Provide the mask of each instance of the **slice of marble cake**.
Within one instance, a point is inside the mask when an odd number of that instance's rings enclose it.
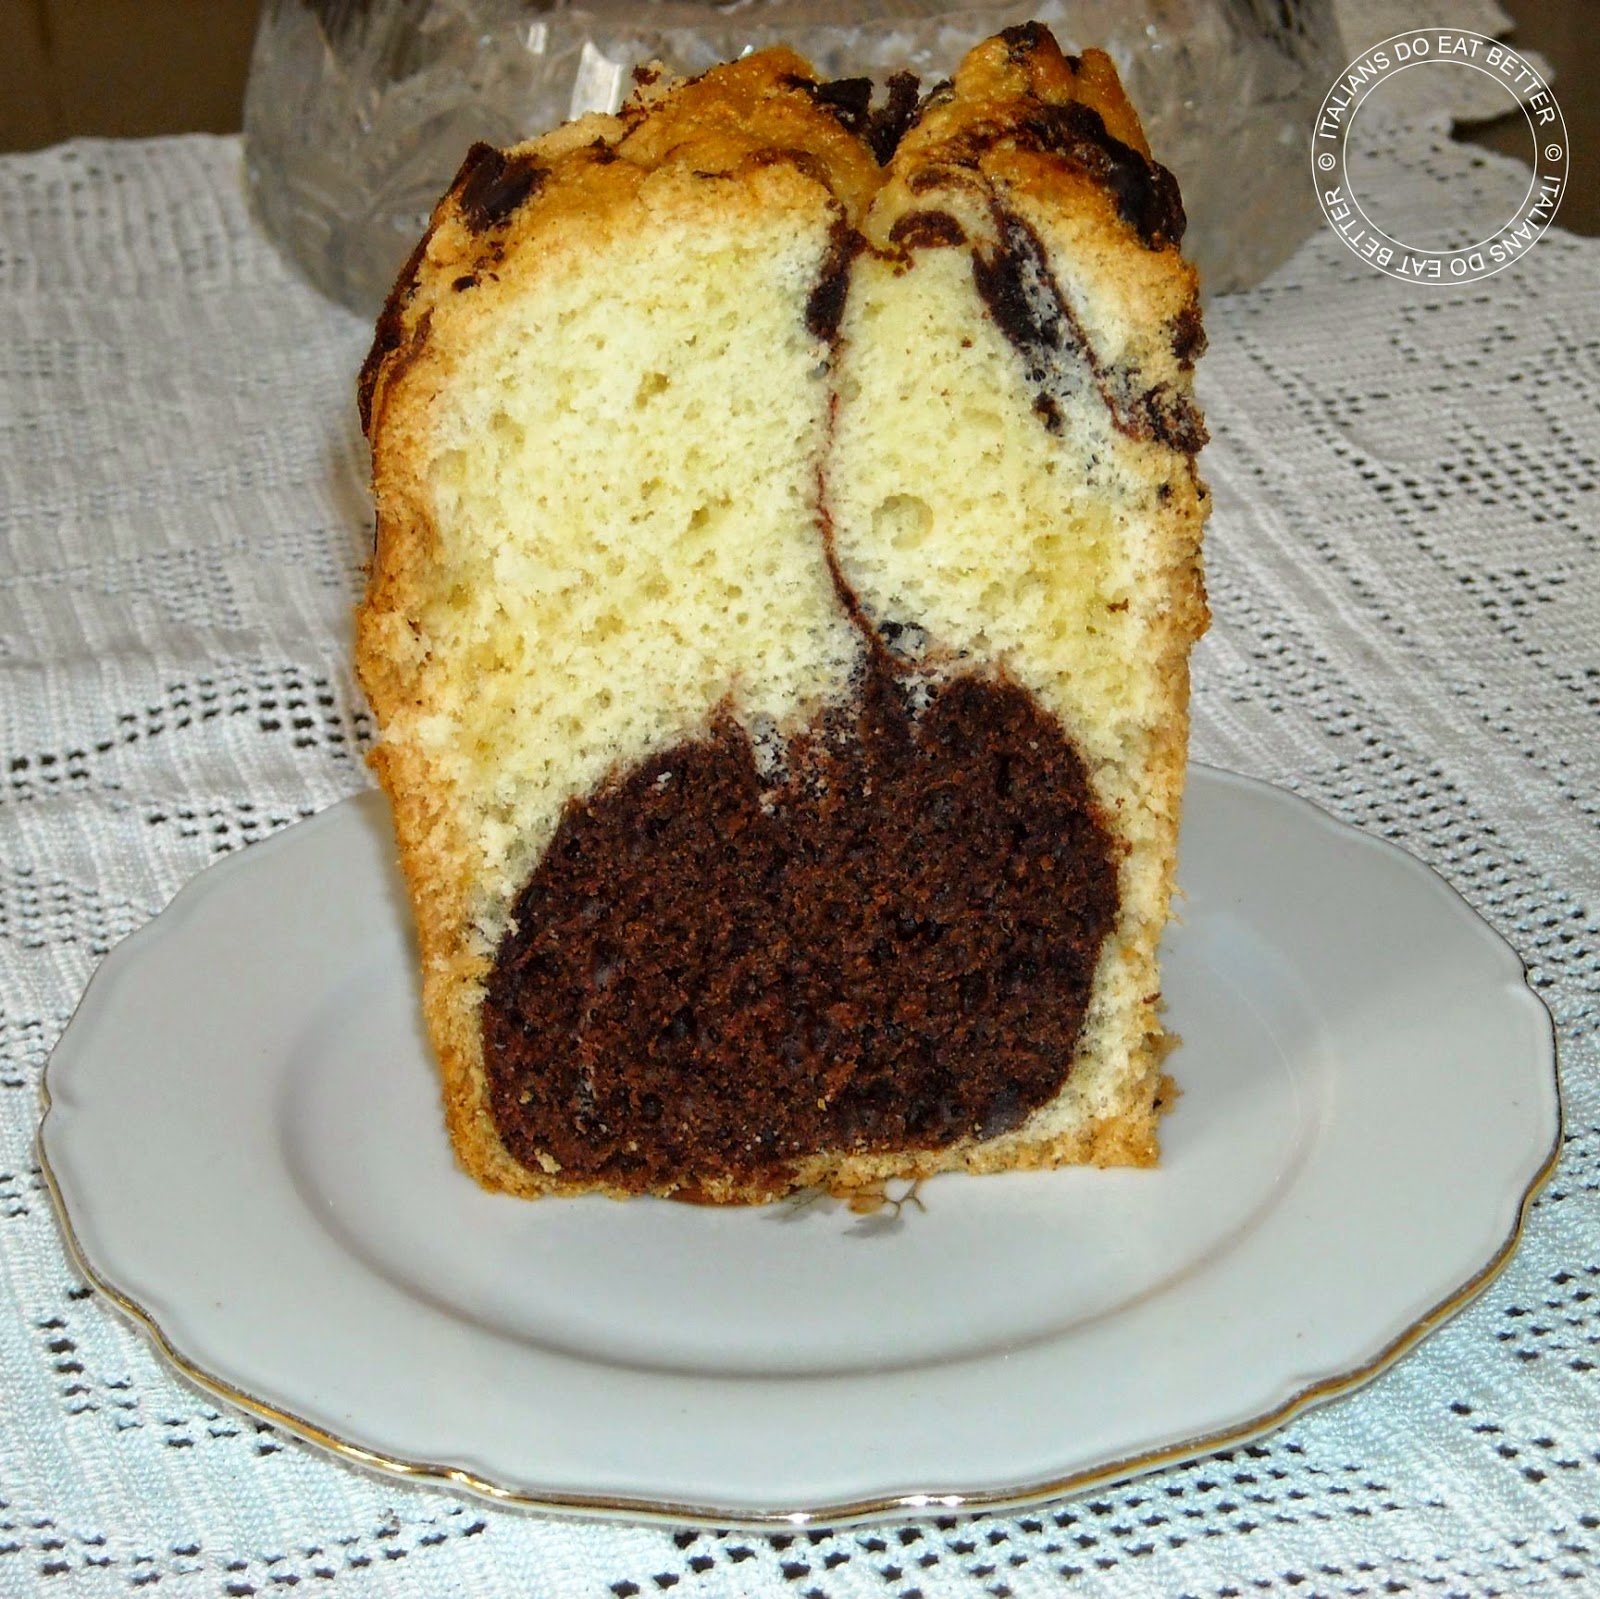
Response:
[[[794,54],[768,50],[681,84],[648,77],[620,117],[588,117],[511,152],[473,151],[385,308],[361,386],[378,510],[378,546],[358,627],[358,667],[382,729],[372,760],[390,796],[420,937],[424,998],[457,1156],[482,1183],[528,1195],[592,1191],[751,1202],[810,1185],[848,1192],[944,1170],[1155,1161],[1162,1086],[1157,943],[1167,917],[1185,766],[1189,647],[1205,625],[1192,369],[1203,340],[1175,182],[1155,163],[1105,56],[1064,57],[1044,29],[1025,26],[986,43],[928,97],[899,77],[877,107],[865,82],[821,83]]]

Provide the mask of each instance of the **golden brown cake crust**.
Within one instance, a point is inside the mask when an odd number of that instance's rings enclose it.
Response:
[[[704,1201],[753,1203],[801,1185],[848,1191],[946,1170],[990,1171],[1071,1163],[1152,1165],[1163,1084],[1155,950],[1170,893],[1187,743],[1188,650],[1207,622],[1198,551],[1206,497],[1192,464],[1204,432],[1188,395],[1201,336],[1193,272],[1177,251],[1182,220],[1175,193],[1135,193],[1121,149],[1148,160],[1148,146],[1108,59],[1097,51],[1066,58],[1042,29],[1014,29],[969,56],[950,91],[931,100],[884,169],[863,133],[818,94],[812,69],[790,51],[765,51],[680,85],[647,76],[636,99],[617,117],[592,116],[504,153],[478,146],[463,165],[384,309],[360,383],[362,418],[372,445],[377,534],[368,591],[357,617],[357,670],[383,730],[371,762],[390,798],[420,941],[425,1015],[440,1063],[448,1125],[458,1159],[484,1185],[523,1195],[631,1191],[512,1160],[490,1114],[479,1008],[493,953],[474,928],[475,845],[450,805],[438,751],[386,731],[426,714],[417,686],[430,649],[421,621],[439,583],[439,531],[425,474],[435,401],[447,391],[455,365],[506,305],[559,259],[603,258],[610,239],[662,216],[688,223],[713,189],[720,220],[733,190],[752,208],[835,219],[835,233],[909,260],[917,240],[895,226],[910,214],[975,204],[975,185],[999,193],[1029,226],[1065,215],[1077,255],[1144,342],[1118,350],[1119,370],[1137,371],[1143,412],[1126,403],[1125,430],[1160,490],[1158,604],[1148,623],[1165,709],[1141,775],[1148,836],[1139,847],[1164,864],[1125,917],[1121,957],[1143,989],[1121,1106],[1044,1136],[1030,1126],[998,1138],[885,1154],[823,1153],[797,1164],[777,1187],[712,1173],[683,1173],[682,1186]],[[1050,146],[1061,130],[1040,109],[1084,106],[1100,125],[1075,163]]]
[[[370,440],[382,429],[375,416],[385,390],[397,380],[421,348],[435,307],[467,279],[496,271],[504,260],[507,230],[555,233],[569,222],[626,213],[645,175],[665,169],[737,180],[756,166],[786,161],[813,175],[842,202],[850,222],[860,219],[882,179],[877,164],[863,142],[798,85],[817,81],[808,63],[788,49],[768,49],[680,84],[643,73],[640,90],[617,117],[592,114],[503,153],[480,143],[470,151],[385,304],[357,388],[364,427]]]

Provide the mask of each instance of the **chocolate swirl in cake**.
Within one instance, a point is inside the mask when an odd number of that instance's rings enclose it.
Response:
[[[707,737],[669,749],[568,807],[553,842],[518,899],[489,981],[483,1034],[493,1113],[507,1150],[529,1166],[553,1155],[566,1173],[642,1191],[692,1170],[780,1184],[786,1164],[823,1149],[935,1148],[1008,1131],[1059,1092],[1072,1063],[1102,943],[1116,916],[1116,866],[1080,761],[1055,719],[1002,675],[961,675],[934,687],[920,713],[902,669],[875,643],[857,698],[787,745],[780,774],[765,774],[749,736],[731,716],[720,716]]]
[[[1198,408],[1188,398],[1163,387],[1143,389],[1129,372],[1106,366],[1100,361],[1053,273],[1043,244],[1028,223],[995,202],[992,207],[997,238],[973,251],[973,280],[999,328],[1025,362],[1027,379],[1036,391],[1034,410],[1052,432],[1060,431],[1062,412],[1077,402],[1088,385],[1096,387],[1118,430],[1131,437],[1153,439],[1193,455],[1208,439]],[[1174,331],[1174,344],[1192,358],[1201,334],[1197,317]]]
[[[828,252],[805,306],[805,325],[813,337],[831,345],[836,341],[848,291],[851,263],[865,246],[862,236],[841,217],[832,227]]]
[[[918,76],[905,71],[893,73],[887,80],[884,104],[873,107],[875,84],[870,77],[854,77],[821,82],[796,75],[787,79],[787,85],[805,93],[817,103],[830,111],[845,129],[864,140],[881,166],[889,163],[905,134],[915,123],[923,104]]]

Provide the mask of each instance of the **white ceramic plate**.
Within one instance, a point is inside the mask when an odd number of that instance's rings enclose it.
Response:
[[[1280,791],[1203,768],[1192,773],[1180,874],[1187,896],[1164,957],[1182,1098],[1165,1123],[1162,1169],[936,1179],[902,1210],[862,1218],[833,1203],[725,1211],[649,1201],[519,1201],[482,1192],[452,1165],[418,1011],[408,931],[383,804],[372,794],[342,804],[211,869],[106,960],[49,1064],[41,1148],[72,1243],[88,1275],[184,1372],[217,1394],[359,1461],[535,1505],[723,1524],[844,1520],[950,1506],[1016,1505],[1234,1442],[1371,1376],[1481,1287],[1510,1254],[1529,1198],[1552,1164],[1560,1131],[1550,1022],[1510,949],[1427,869]]]

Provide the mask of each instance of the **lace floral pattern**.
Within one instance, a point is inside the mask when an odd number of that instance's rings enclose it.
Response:
[[[1583,1593],[1600,1577],[1600,892],[1600,340],[1593,309],[1600,245],[1558,231],[1493,280],[1427,294],[1378,276],[1322,233],[1262,288],[1212,304],[1203,386],[1214,441],[1202,461],[1217,498],[1208,554],[1215,625],[1196,656],[1195,754],[1291,788],[1433,865],[1516,947],[1558,1024],[1566,1115],[1564,1154],[1509,1268],[1477,1302],[1376,1383],[1251,1445],[1034,1512],[772,1537],[532,1517],[352,1471],[175,1381],[135,1331],[92,1298],[63,1251],[33,1149],[41,1068],[100,957],[210,861],[362,788],[369,721],[349,670],[349,616],[370,534],[351,385],[369,330],[298,283],[253,229],[242,204],[236,141],[84,143],[0,161],[0,279],[11,315],[0,358],[0,1348],[8,1395],[0,1426],[0,1591],[383,1595],[493,1593],[853,1596],[1107,1594]],[[1384,157],[1401,192],[1520,193],[1512,165],[1451,141],[1443,113]],[[1375,7],[1346,10],[1346,39],[1381,37]]]

